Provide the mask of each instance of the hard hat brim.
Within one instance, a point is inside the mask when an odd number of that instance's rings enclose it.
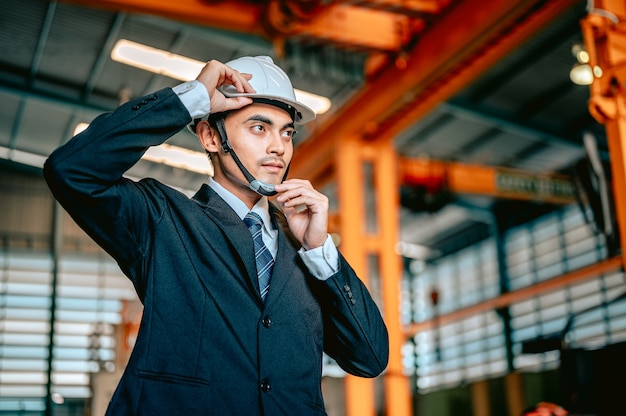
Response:
[[[315,119],[317,114],[309,107],[297,101],[290,100],[277,96],[253,93],[233,93],[220,88],[220,90],[227,98],[242,97],[249,97],[255,99],[262,99],[272,101],[277,101],[295,108],[301,116],[300,120],[293,120],[300,124],[305,124]]]

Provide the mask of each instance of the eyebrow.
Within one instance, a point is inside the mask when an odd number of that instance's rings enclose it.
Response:
[[[274,125],[274,122],[266,117],[258,114],[254,114],[247,119],[247,121],[257,121],[270,125]],[[292,122],[284,125],[283,128],[295,128],[295,124]]]

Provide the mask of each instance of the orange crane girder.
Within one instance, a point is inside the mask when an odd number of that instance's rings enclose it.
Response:
[[[260,20],[263,10],[262,6],[257,3],[239,0],[212,2],[200,0],[180,0],[176,1],[164,0],[62,0],[65,2],[79,4],[85,6],[117,11],[151,14],[185,22],[208,26],[216,28],[251,34],[261,34]]]
[[[408,186],[429,183],[439,184],[453,193],[485,195],[492,196],[497,198],[540,201],[557,204],[567,204],[576,202],[576,190],[572,180],[568,176],[556,174],[541,174],[501,167],[492,167],[456,162],[449,162],[416,158],[399,158],[399,169],[400,183]]]
[[[537,5],[538,1],[465,0],[452,8],[432,27],[423,32],[416,47],[407,53],[404,60],[406,66],[397,67],[388,61],[386,68],[369,81],[357,95],[322,125],[316,126],[312,135],[303,143],[299,145],[292,161],[291,172],[294,177],[306,176],[319,187],[332,177],[334,159],[330,156],[335,150],[335,144],[344,137],[356,134],[390,142],[406,127],[474,79],[491,64],[528,38],[539,27],[545,24],[572,5],[577,0],[556,0]],[[535,5],[536,10],[520,21],[520,16],[524,15]],[[527,29],[519,31],[510,30],[524,24]],[[470,68],[460,78],[459,68]],[[484,49],[487,44],[488,54]]]
[[[314,38],[355,48],[390,52],[400,50],[424,25],[423,18],[364,7],[338,3],[326,5],[316,1],[318,7],[310,6],[313,11],[307,14],[300,13],[301,6],[295,1],[284,1],[272,0],[267,3],[241,0],[227,1],[179,0],[174,2],[167,0],[63,0],[67,2],[113,10],[152,14],[200,25],[259,36],[278,43],[288,36],[299,36],[307,38]],[[427,2],[421,12],[426,13],[438,9],[433,7],[432,2]]]

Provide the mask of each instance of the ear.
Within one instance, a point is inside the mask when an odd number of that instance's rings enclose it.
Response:
[[[206,121],[202,120],[197,124],[196,129],[197,136],[200,143],[205,150],[210,153],[218,153],[221,148],[221,143],[219,135],[217,131]]]

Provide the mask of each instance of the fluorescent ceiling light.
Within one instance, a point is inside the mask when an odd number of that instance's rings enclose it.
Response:
[[[199,74],[205,63],[145,45],[127,40],[123,39],[117,41],[111,53],[111,58],[116,61],[145,70],[183,81],[187,81],[193,79]]]
[[[182,81],[194,80],[206,63],[196,60],[124,39],[117,41],[111,53],[111,58],[116,61],[122,63],[155,73],[167,76]],[[294,89],[297,99],[305,104],[315,111],[316,114],[323,114],[330,108],[331,102],[328,98],[311,93]]]
[[[299,101],[311,108],[316,114],[324,114],[330,109],[331,103],[330,99],[325,97],[308,92],[296,89],[293,90],[298,101]]]
[[[213,176],[212,164],[208,161],[206,154],[201,152],[195,151],[185,148],[164,143],[158,146],[149,147],[142,159],[198,173]],[[74,129],[74,135],[78,134],[87,128],[90,125],[87,123],[78,123]],[[0,158],[4,155],[0,146]]]
[[[213,175],[213,169],[205,153],[194,151],[184,148],[167,144],[163,144],[149,148],[142,158],[149,161],[187,170],[190,171],[211,176]]]
[[[48,156],[44,156],[28,152],[15,149],[11,149],[0,145],[0,159],[3,159],[38,168],[42,168]]]
[[[419,260],[425,260],[430,258],[436,251],[426,246],[399,241],[396,245],[396,253],[404,257]]]

